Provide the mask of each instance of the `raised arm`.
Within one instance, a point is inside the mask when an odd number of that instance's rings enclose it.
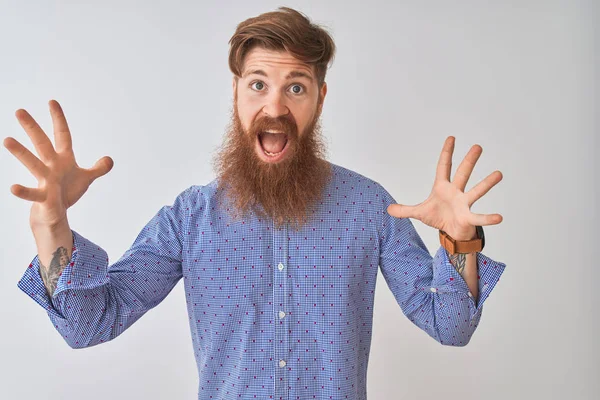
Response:
[[[108,172],[113,164],[111,158],[103,157],[90,169],[80,168],[75,161],[70,134],[63,112],[57,102],[49,101],[54,126],[55,148],[39,126],[25,110],[18,110],[15,115],[31,139],[40,157],[39,159],[13,138],[5,138],[4,146],[30,170],[38,180],[38,188],[27,188],[17,184],[11,187],[12,193],[25,200],[32,201],[30,223],[38,251],[17,286],[46,310],[55,327],[72,348],[88,347],[114,339],[141,317],[144,313],[162,301],[181,277],[182,232],[190,189],[181,193],[172,205],[162,207],[141,231],[131,247],[118,261],[109,266],[107,254],[103,249],[70,228],[67,218],[67,210],[83,195],[94,180]]]
[[[14,114],[32,142],[39,157],[37,157],[18,141],[11,137],[5,138],[3,144],[33,175],[38,181],[38,188],[30,188],[17,184],[11,186],[11,191],[15,196],[33,203],[30,214],[30,225],[36,244],[40,261],[40,271],[49,295],[53,294],[59,277],[71,256],[73,240],[67,217],[67,209],[77,202],[95,179],[109,172],[114,164],[110,157],[102,157],[90,170],[77,166],[72,146],[72,137],[63,110],[57,101],[51,99],[49,106],[53,123],[55,147],[39,125],[26,110],[20,109]]]
[[[395,218],[382,210],[380,241],[380,267],[387,284],[394,295],[404,314],[416,325],[441,344],[451,346],[465,346],[469,342],[479,323],[485,301],[497,283],[506,265],[493,260],[481,253],[474,254],[476,264],[473,269],[479,274],[476,280],[478,299],[473,295],[473,291],[459,271],[449,258],[446,249],[439,245],[436,255],[432,256],[409,218]],[[389,193],[382,188],[382,199],[383,209],[396,202]]]

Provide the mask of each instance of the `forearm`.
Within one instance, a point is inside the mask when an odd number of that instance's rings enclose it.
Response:
[[[120,303],[125,295],[120,290],[119,284],[111,284],[108,272],[108,256],[102,248],[79,235],[65,226],[58,230],[35,231],[39,251],[19,283],[19,287],[46,309],[53,324],[70,347],[75,348],[83,348],[111,340],[125,328],[136,316],[120,316],[119,311],[127,315],[127,310]],[[42,262],[43,255],[50,256],[50,262]],[[45,291],[49,297],[42,296],[40,290]],[[64,240],[64,232],[71,236]]]
[[[70,259],[72,254],[73,240],[72,232],[66,219],[64,223],[52,228],[38,228],[32,229],[36,243],[38,257],[40,264],[40,274],[49,295],[51,298],[56,288],[58,280],[60,276]]]
[[[452,255],[446,250],[448,258],[456,270],[464,279],[474,300],[477,300],[479,294],[478,291],[478,277],[477,254],[476,252],[468,253],[457,253]],[[456,240],[469,240],[477,238],[476,228],[474,226],[472,230],[465,235],[461,236],[457,235],[452,237]]]
[[[50,249],[55,246],[59,249],[55,251],[46,270],[42,265],[40,253],[32,260],[18,286],[46,310],[54,326],[71,348],[88,347],[112,340],[126,329],[142,315],[152,305],[144,296],[144,292],[153,299],[158,295],[164,295],[157,292],[164,287],[168,276],[162,270],[153,275],[145,274],[140,270],[134,271],[129,267],[133,264],[142,265],[149,263],[147,258],[138,259],[130,254],[122,257],[120,262],[113,264],[113,269],[109,274],[107,253],[99,246],[71,230],[71,236],[67,243],[73,240],[73,244],[61,245],[58,231],[41,233],[38,229],[36,233],[41,252],[43,245]],[[69,258],[65,261],[59,254],[67,254]],[[51,291],[53,296],[43,296],[44,292],[48,295]],[[47,245],[54,240],[51,248]],[[48,235],[44,240],[43,233]],[[141,252],[143,257],[148,253]]]
[[[462,276],[475,300],[477,300],[479,294],[478,291],[478,279],[477,256],[477,252],[465,254],[458,253],[453,255],[449,254],[446,249],[448,258],[458,273]]]

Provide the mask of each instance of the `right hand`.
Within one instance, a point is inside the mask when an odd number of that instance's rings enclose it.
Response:
[[[100,158],[91,169],[82,168],[77,165],[72,148],[72,141],[67,122],[61,107],[57,101],[50,100],[49,105],[53,123],[56,150],[48,137],[27,111],[20,109],[15,112],[17,119],[30,138],[41,160],[15,139],[11,137],[4,138],[3,145],[38,179],[38,188],[30,188],[17,184],[12,185],[10,189],[14,195],[25,200],[33,201],[30,217],[30,225],[32,229],[51,229],[67,221],[66,211],[85,193],[93,181],[109,172],[113,166],[113,160],[107,156]]]

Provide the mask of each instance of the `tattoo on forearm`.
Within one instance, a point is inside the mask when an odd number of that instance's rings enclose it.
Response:
[[[462,275],[464,271],[466,264],[466,254],[457,253],[453,255],[449,254],[448,254],[450,262],[451,262],[458,273]]]
[[[69,260],[67,250],[63,247],[59,247],[54,254],[49,267],[46,267],[40,263],[40,274],[48,292],[49,296],[52,296],[56,288],[58,280],[62,272],[66,266]]]

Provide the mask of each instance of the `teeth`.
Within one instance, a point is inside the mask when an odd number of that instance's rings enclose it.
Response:
[[[272,153],[268,151],[264,150],[265,154],[269,155],[270,156],[275,156],[281,153],[282,152]]]
[[[283,133],[282,131],[268,130],[264,131],[270,133]]]

